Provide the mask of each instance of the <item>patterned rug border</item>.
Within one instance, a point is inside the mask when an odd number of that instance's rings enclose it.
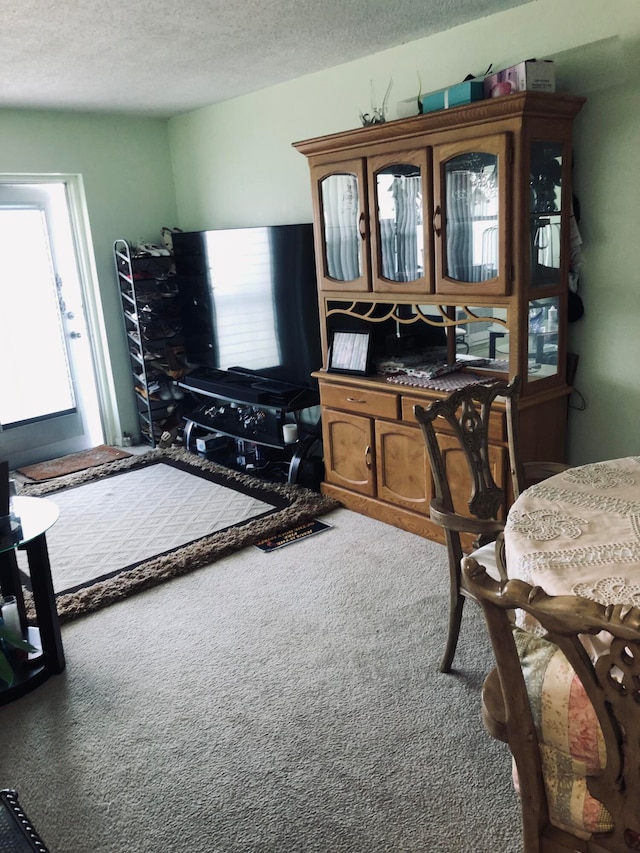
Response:
[[[276,507],[273,512],[209,535],[168,552],[148,559],[130,568],[125,567],[117,575],[99,580],[87,587],[74,592],[55,595],[58,613],[62,623],[103,608],[124,598],[213,563],[225,556],[311,520],[340,506],[334,499],[296,485],[272,483],[229,469],[181,449],[154,450],[40,483],[23,483],[20,488],[20,495],[43,496],[118,474],[166,461],[176,462],[181,468],[200,470],[211,475],[228,487],[256,494]],[[25,599],[31,619],[35,615],[30,592],[25,590]]]

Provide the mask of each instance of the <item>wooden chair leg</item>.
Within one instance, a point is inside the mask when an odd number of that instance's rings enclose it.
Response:
[[[444,654],[440,666],[440,672],[445,673],[449,673],[451,668],[457,645],[462,617],[463,609],[465,598],[460,592],[457,585],[451,591],[449,622],[447,640]]]

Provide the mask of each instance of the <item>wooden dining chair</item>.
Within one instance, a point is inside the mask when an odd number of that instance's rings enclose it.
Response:
[[[508,743],[514,760],[514,775],[521,805],[524,853],[621,853],[640,849],[640,608],[621,605],[605,606],[579,596],[549,596],[541,589],[516,579],[497,583],[473,557],[463,559],[465,582],[482,607],[497,664],[484,683],[481,714],[489,733]],[[580,635],[597,634],[605,631],[611,638],[611,646],[592,663]],[[531,634],[515,626],[510,615],[514,609],[522,609],[540,624],[540,634]]]
[[[430,504],[430,518],[443,527],[447,546],[450,581],[449,633],[439,671],[449,672],[455,655],[465,599],[469,594],[462,581],[460,564],[464,553],[481,548],[475,555],[496,579],[505,576],[501,564],[499,535],[504,527],[509,492],[502,476],[502,455],[490,452],[488,437],[493,424],[494,404],[498,398],[504,405],[508,451],[508,463],[511,497],[514,501],[528,483],[538,481],[566,469],[566,465],[550,462],[522,463],[519,449],[517,404],[520,386],[519,376],[509,382],[497,381],[487,384],[470,385],[424,407],[415,405],[414,413],[424,436],[434,484],[434,496]]]

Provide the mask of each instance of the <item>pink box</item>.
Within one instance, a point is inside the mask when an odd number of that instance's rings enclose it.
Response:
[[[525,61],[501,71],[491,74],[484,78],[484,98],[495,97],[525,90],[536,91],[555,92],[555,68],[552,60],[537,60],[533,59]]]

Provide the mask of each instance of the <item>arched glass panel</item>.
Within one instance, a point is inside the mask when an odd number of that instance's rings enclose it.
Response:
[[[498,276],[498,235],[499,198],[498,187],[498,155],[477,152],[454,157],[445,164],[446,230],[446,256],[447,262],[446,275],[450,278],[465,282],[483,282]]]
[[[361,240],[359,231],[360,207],[357,178],[355,174],[347,173],[340,173],[327,176],[321,182],[321,193],[324,222],[324,240],[328,277],[343,282],[354,281],[362,275]]]
[[[382,276],[390,281],[401,282],[415,281],[424,275],[424,259],[422,201],[422,182],[420,166],[408,164],[395,164],[384,168],[376,173],[377,220],[379,229],[380,252]]]

